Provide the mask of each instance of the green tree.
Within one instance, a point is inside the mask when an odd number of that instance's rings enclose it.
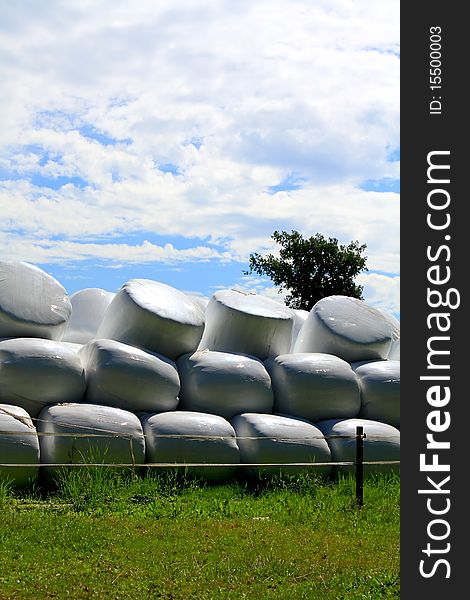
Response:
[[[360,245],[358,241],[353,241],[346,245],[340,245],[335,237],[326,239],[320,232],[309,238],[304,238],[298,231],[292,230],[292,233],[275,231],[271,237],[280,246],[279,257],[270,254],[263,256],[257,253],[250,254],[248,271],[243,271],[245,275],[255,274],[268,276],[279,289],[288,292],[285,302],[290,308],[310,310],[318,300],[331,295],[344,295],[362,299],[363,286],[357,285],[354,281],[355,277],[363,271],[367,271],[366,258],[362,254],[366,248],[366,244]]]

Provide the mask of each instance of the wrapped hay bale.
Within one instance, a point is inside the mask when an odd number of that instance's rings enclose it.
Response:
[[[207,306],[210,299],[207,297],[203,295],[196,293],[188,293],[189,296],[200,305],[204,312]]]
[[[174,410],[178,404],[178,395],[180,387],[179,376],[175,363],[166,358],[114,340],[100,339],[89,343],[80,350],[80,356],[85,367],[87,387],[84,400],[89,403],[112,406],[133,412],[156,412]]]
[[[4,464],[29,465],[39,465],[39,444],[37,432],[28,413],[21,407],[10,405],[0,404],[0,463]],[[0,481],[11,482],[13,487],[21,487],[35,482],[38,478],[39,466],[0,466]]]
[[[56,464],[76,464],[80,463],[142,466],[145,459],[145,443],[141,424],[139,418],[128,411],[116,408],[82,403],[69,403],[45,407],[38,416],[37,429],[40,436],[40,448],[41,464],[52,465],[44,467],[45,476],[55,476],[61,467],[52,466]]]
[[[26,410],[31,417],[36,417],[44,406],[61,402],[81,402],[85,391],[85,373],[78,353],[68,345],[60,342],[35,338],[16,338],[0,341],[0,402],[19,406]]]
[[[309,472],[325,474],[330,473],[330,465],[315,468],[310,466],[289,465],[289,463],[327,463],[331,461],[330,450],[321,431],[314,425],[302,419],[280,415],[271,415],[252,413],[244,413],[235,417],[230,421],[236,433],[238,445],[240,449],[240,463],[275,464],[288,463],[284,466],[249,467],[249,474],[279,474],[296,475]]]
[[[395,361],[400,361],[400,339],[396,340],[393,340],[391,346],[388,356],[387,355],[388,360]]]
[[[187,471],[189,475],[200,477],[210,480],[224,480],[232,475],[239,462],[239,451],[235,437],[235,433],[230,423],[220,416],[196,412],[180,411],[142,415],[142,423],[146,441],[146,463],[192,463],[200,464],[205,463],[222,465],[215,467],[188,467]]]
[[[387,357],[392,341],[392,327],[380,311],[355,298],[337,295],[323,298],[315,304],[300,331],[293,351],[297,353],[310,352],[316,352],[332,354],[341,358],[348,362],[372,359],[378,360]]]
[[[65,329],[72,310],[70,300],[64,287],[54,278],[41,269],[26,262],[14,261],[0,261],[0,338],[19,337],[33,337],[57,340],[61,338]]]
[[[382,313],[387,321],[390,325],[392,329],[392,341],[400,340],[400,322],[389,310],[379,308],[378,310]]]
[[[389,352],[387,356],[387,360],[400,360],[400,322],[393,314],[388,311],[384,309],[379,309],[388,321],[392,328],[392,341]]]
[[[366,436],[364,440],[363,453],[364,462],[369,461],[400,461],[400,431],[393,426],[373,420],[356,418],[352,419],[334,419],[317,422],[315,425],[322,431],[330,448],[333,462],[356,462],[356,426],[362,426]],[[380,464],[370,465],[364,464],[364,473],[386,473],[400,470],[399,464]],[[350,473],[355,471],[354,465],[334,466],[334,473]]]
[[[68,348],[76,353],[79,353],[81,349],[82,349],[84,345],[82,344],[70,342],[61,341],[61,345],[64,347]]]
[[[400,362],[387,360],[370,362],[357,367],[355,371],[358,378],[361,391],[361,409],[359,414],[360,418],[375,420],[383,423],[387,423],[397,428],[400,428]]]
[[[203,412],[218,415],[228,419],[239,413],[249,411],[270,413],[274,404],[270,378],[262,362],[252,357],[221,352],[209,351],[200,351],[184,355],[177,360],[177,364],[181,380],[180,407],[185,410]]]
[[[292,331],[292,336],[291,341],[290,352],[294,352],[295,343],[297,339],[299,332],[309,315],[309,311],[301,309],[293,309],[294,315],[294,323]]]
[[[356,375],[348,363],[336,356],[320,353],[295,353],[282,355],[264,361],[271,378],[274,394],[274,412],[300,417],[313,422],[331,418],[348,418],[358,416],[361,405],[359,384]]]
[[[209,350],[254,356],[262,360],[272,356],[289,352],[290,348],[294,323],[294,311],[275,301],[259,295],[246,293],[234,290],[223,290],[215,293],[206,308],[206,322],[204,332],[197,350]]]
[[[99,288],[87,288],[76,292],[70,296],[70,302],[72,307],[72,311],[63,336],[62,341],[80,344],[85,344],[96,338],[97,332],[103,318],[104,314],[115,294]]]
[[[204,327],[204,311],[200,304],[186,294],[166,284],[146,279],[133,279],[125,283],[116,294],[106,311],[97,333],[97,338],[108,338],[155,352],[174,360],[183,354],[195,350],[201,338]]]

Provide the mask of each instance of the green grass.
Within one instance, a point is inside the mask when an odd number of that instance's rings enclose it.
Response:
[[[399,475],[368,477],[364,486],[364,507],[356,507],[354,478],[344,478],[334,481],[312,477],[247,482],[240,479],[226,484],[211,485],[170,472],[144,476],[127,475],[102,468],[92,469],[73,468],[63,473],[54,486],[14,492],[6,486],[0,487],[0,599],[21,598],[38,600],[43,598],[178,599],[360,599],[399,598]]]

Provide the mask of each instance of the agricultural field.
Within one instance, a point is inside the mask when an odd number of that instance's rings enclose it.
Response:
[[[310,475],[290,479],[273,477],[244,480],[241,476],[227,483],[211,484],[185,477],[184,473],[153,471],[143,475],[126,475],[103,468],[89,469],[71,468],[61,474],[53,486],[28,488],[18,493],[4,484],[0,487],[0,548],[0,600],[15,599],[163,599],[172,600],[247,599],[312,600],[400,598],[399,537],[400,478],[398,474],[367,476],[364,483],[364,505],[360,509],[356,503],[354,476],[344,476],[334,479]]]

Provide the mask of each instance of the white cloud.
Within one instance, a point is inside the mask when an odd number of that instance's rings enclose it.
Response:
[[[384,309],[397,316],[400,311],[400,276],[391,276],[375,273],[363,273],[357,277],[357,282],[364,287],[363,295],[366,302],[378,308]]]
[[[215,261],[226,262],[231,258],[228,252],[220,252],[205,246],[198,246],[182,250],[176,249],[170,242],[161,247],[146,240],[142,244],[132,245],[125,243],[81,243],[58,240],[39,239],[28,237],[18,237],[10,236],[3,241],[9,248],[9,260],[20,260],[31,262],[29,257],[33,255],[36,257],[36,262],[49,264],[80,260],[110,261],[118,263],[123,261],[129,264],[162,263],[170,265],[182,262],[202,262]]]

